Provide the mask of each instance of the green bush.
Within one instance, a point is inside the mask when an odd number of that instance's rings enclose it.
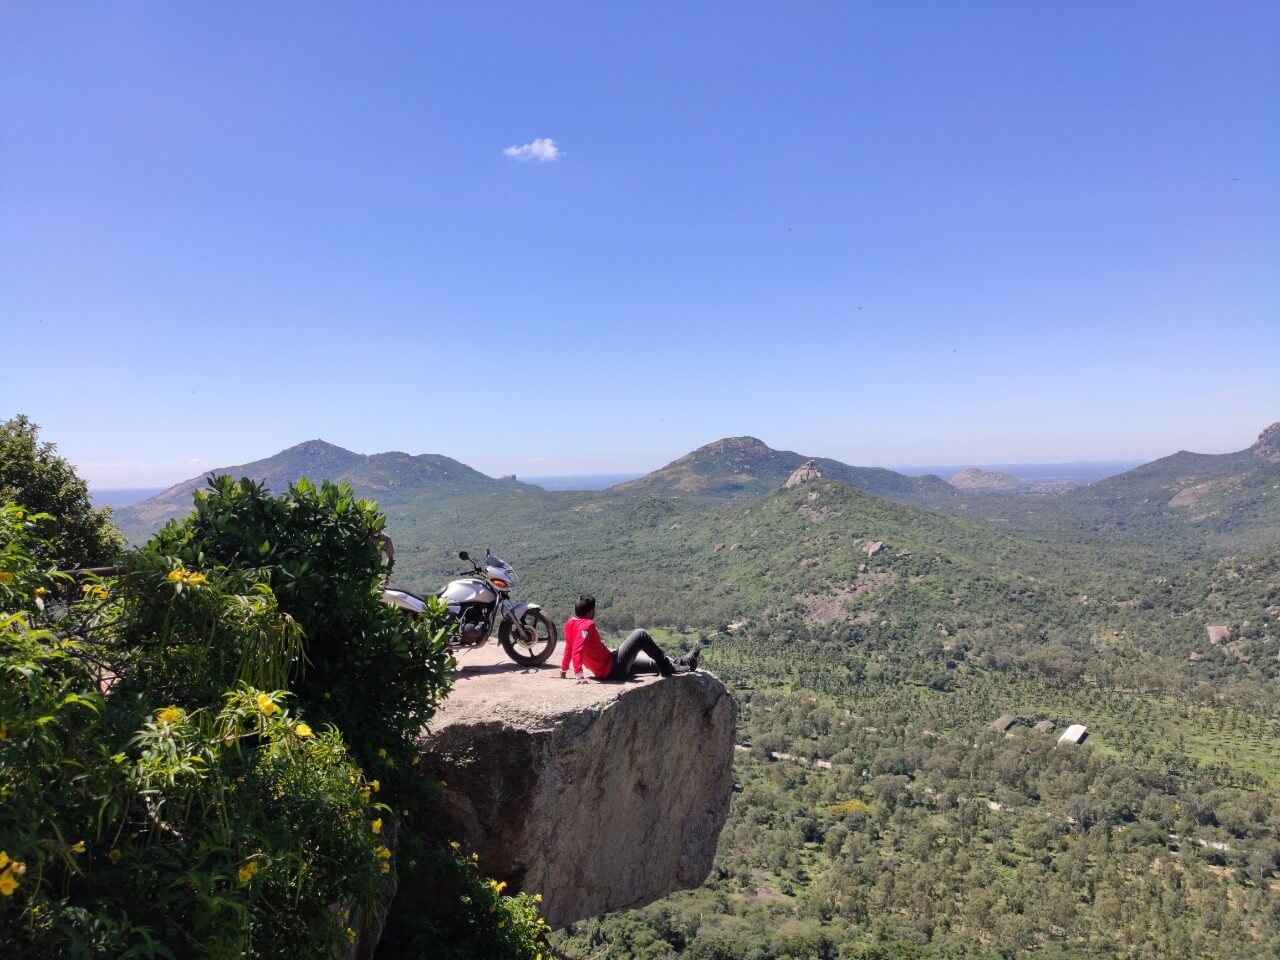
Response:
[[[373,906],[391,855],[374,831],[381,811],[335,728],[314,729],[287,707],[287,694],[243,686],[207,705],[182,707],[136,692],[101,692],[93,640],[67,638],[33,625],[43,607],[35,604],[0,618],[0,861],[0,919],[23,956],[317,956],[344,940],[349,914]],[[18,507],[0,507],[5,600],[40,599],[40,579]],[[84,621],[105,604],[128,609],[99,586],[69,610],[63,625]],[[216,586],[204,582],[188,593],[217,593]]]
[[[418,791],[421,778],[405,775],[416,754],[416,739],[446,693],[451,676],[446,632],[437,618],[413,621],[380,603],[376,589],[385,576],[378,542],[385,520],[375,504],[356,498],[346,484],[297,482],[285,495],[273,496],[254,481],[216,477],[196,499],[194,514],[180,522],[172,522],[130,559],[125,585],[138,585],[132,637],[157,641],[143,644],[137,676],[145,688],[172,689],[174,698],[190,695],[204,700],[242,664],[278,664],[288,672],[290,687],[310,717],[339,727],[364,767],[403,791]],[[188,570],[235,577],[251,599],[239,617],[227,617],[225,611],[192,610],[191,641],[175,645],[167,632],[174,607],[157,585],[169,584],[175,594],[188,588],[178,577]],[[263,627],[254,603],[269,597],[286,623],[295,624],[305,639],[305,653],[282,632]],[[207,642],[207,630],[226,628],[226,635]]]
[[[196,512],[124,559],[119,576],[72,583],[43,560],[55,551],[35,535],[42,518],[9,503],[0,508],[0,881],[0,922],[20,956],[320,957],[346,946],[370,911],[384,906],[386,874],[413,876],[425,869],[461,893],[401,930],[454,934],[449,956],[536,959],[542,934],[533,897],[508,897],[453,851],[431,847],[413,830],[413,813],[431,799],[433,786],[415,770],[415,739],[447,690],[451,663],[439,609],[413,621],[380,604],[376,588],[383,574],[376,539],[384,521],[374,505],[353,498],[346,486],[299,484],[277,497],[255,484],[220,478],[198,499]]]
[[[55,559],[65,567],[88,566],[110,562],[124,547],[123,537],[111,522],[109,509],[93,509],[87,485],[64,458],[57,456],[55,445],[38,441],[38,427],[22,415],[0,423],[0,501],[21,503],[30,511],[45,514],[47,546],[37,545],[45,560]]]

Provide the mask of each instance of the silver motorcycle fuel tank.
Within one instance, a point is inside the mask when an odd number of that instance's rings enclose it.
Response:
[[[489,584],[482,580],[473,578],[465,578],[452,581],[443,589],[441,596],[448,605],[471,603],[493,603],[496,599],[496,594]]]

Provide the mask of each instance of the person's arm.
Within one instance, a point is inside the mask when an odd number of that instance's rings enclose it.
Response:
[[[565,640],[560,669],[560,677],[565,679],[567,670],[569,666],[574,646],[574,639],[571,635],[571,631],[566,631]]]
[[[578,657],[579,661],[586,661],[585,655],[589,650],[592,656],[591,665],[592,677],[600,681],[609,671],[599,672],[601,668],[596,665],[611,660],[612,655],[604,643],[593,621],[590,628],[585,632],[579,645]],[[580,667],[578,673],[578,680],[582,683],[588,683],[589,679]]]

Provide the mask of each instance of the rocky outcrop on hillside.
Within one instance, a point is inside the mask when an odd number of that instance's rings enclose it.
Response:
[[[1280,420],[1262,431],[1252,449],[1255,454],[1272,462],[1280,463]]]
[[[784,484],[785,488],[790,489],[810,480],[820,479],[823,475],[812,458],[804,463],[793,472]]]
[[[622,684],[592,682],[582,685],[559,677],[558,662],[530,671],[508,661],[497,644],[466,654],[454,688],[422,742],[423,765],[445,781],[443,835],[478,853],[481,871],[508,884],[508,891],[541,892],[544,917],[553,928],[607,911],[638,907],[671,892],[700,885],[709,873],[731,796],[735,703],[723,684],[711,674],[700,672],[666,679],[650,676]]]

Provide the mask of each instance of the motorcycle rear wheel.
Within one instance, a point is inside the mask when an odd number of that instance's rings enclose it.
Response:
[[[527,639],[514,632],[510,620],[502,620],[499,631],[499,640],[506,654],[516,663],[526,666],[537,666],[546,661],[555,649],[558,639],[558,631],[556,625],[541,610],[529,610],[521,618],[521,624],[532,632],[532,637]]]

